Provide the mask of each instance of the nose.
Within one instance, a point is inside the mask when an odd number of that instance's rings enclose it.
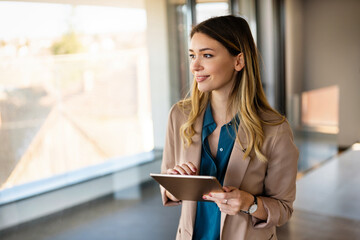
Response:
[[[191,72],[195,72],[198,71],[203,70],[203,65],[202,67],[201,60],[199,58],[195,58],[191,60],[190,68]]]

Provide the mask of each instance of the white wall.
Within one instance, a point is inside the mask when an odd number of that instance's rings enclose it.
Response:
[[[360,83],[360,1],[356,0],[307,0],[303,1],[299,0],[286,0],[287,9],[286,18],[287,28],[286,49],[287,69],[288,91],[294,93],[300,93],[304,91],[321,88],[333,85],[338,85],[340,89],[339,118],[339,125],[338,144],[343,147],[348,146],[356,141],[360,140],[360,93],[359,95]]]
[[[151,91],[151,101],[154,136],[154,148],[163,148],[165,139],[168,112],[171,106],[170,101],[170,83],[168,43],[167,20],[167,4],[166,0],[146,0],[145,3],[147,15],[147,42],[149,54],[149,67]]]

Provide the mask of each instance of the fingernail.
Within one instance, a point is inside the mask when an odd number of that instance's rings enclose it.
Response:
[[[209,196],[212,197],[212,195],[213,194],[209,193]]]
[[[205,199],[206,201],[207,198],[204,194],[203,199]]]

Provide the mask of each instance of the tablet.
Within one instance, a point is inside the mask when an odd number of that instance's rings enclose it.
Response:
[[[215,177],[211,176],[187,175],[158,174],[150,173],[150,176],[153,178],[162,186],[179,200],[202,201],[207,201],[202,198],[202,196],[211,192],[223,192],[221,185]]]

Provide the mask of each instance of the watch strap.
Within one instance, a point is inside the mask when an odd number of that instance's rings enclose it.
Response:
[[[256,205],[257,205],[257,197],[254,195],[253,194],[254,200],[253,204],[249,207],[249,210],[245,211],[247,210],[240,210],[240,212],[245,213],[250,215],[250,210],[251,206]]]

